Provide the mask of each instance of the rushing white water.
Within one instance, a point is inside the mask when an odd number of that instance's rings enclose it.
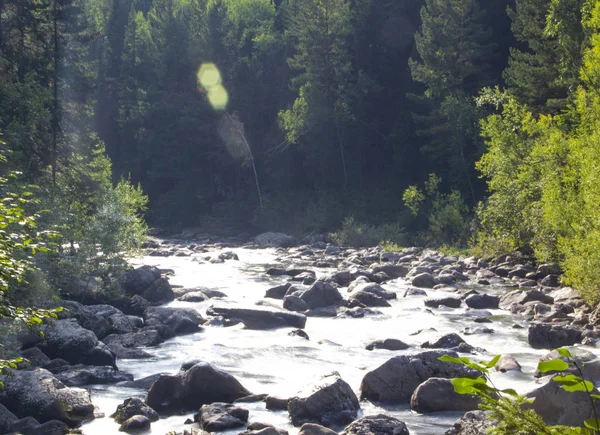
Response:
[[[424,296],[401,297],[408,285],[402,278],[383,284],[384,289],[398,292],[398,299],[390,301],[393,306],[379,309],[384,315],[359,319],[345,318],[308,318],[305,330],[311,341],[287,334],[293,328],[262,331],[248,330],[239,327],[205,327],[203,332],[172,338],[158,347],[144,349],[153,354],[153,358],[141,360],[117,360],[118,368],[133,374],[136,379],[160,372],[177,372],[182,363],[191,360],[203,360],[231,373],[252,393],[266,393],[290,398],[324,375],[336,370],[357,394],[363,376],[395,355],[419,352],[419,344],[450,332],[458,332],[470,345],[484,349],[489,353],[470,357],[488,360],[495,354],[510,353],[522,364],[523,373],[493,373],[493,381],[497,387],[523,390],[529,389],[538,360],[547,351],[530,349],[526,339],[526,329],[513,329],[514,323],[524,325],[523,319],[501,310],[493,310],[493,323],[477,324],[464,315],[465,309],[450,309],[426,310],[423,304]],[[170,279],[171,284],[187,287],[205,286],[223,291],[229,297],[222,300],[211,300],[200,303],[174,302],[169,306],[197,308],[203,313],[210,305],[251,307],[262,298],[269,287],[285,282],[285,277],[270,277],[264,273],[269,267],[279,265],[276,251],[238,248],[239,261],[228,260],[223,264],[198,263],[193,257],[148,257],[137,259],[136,263],[173,269],[175,273]],[[382,413],[394,416],[404,421],[413,435],[441,435],[462,413],[453,412],[422,415],[411,412],[408,405],[385,405],[361,402],[363,416]],[[145,391],[112,386],[90,386],[93,403],[107,416],[85,424],[82,431],[88,435],[104,435],[117,432],[119,426],[109,416],[124,399],[132,396],[145,397]],[[290,424],[287,412],[266,410],[263,402],[239,405],[250,410],[250,422],[263,421],[296,435],[299,430]],[[152,424],[151,434],[164,434],[171,430],[181,431],[187,427],[184,422],[192,413],[162,419]],[[404,351],[364,350],[367,342],[385,338],[397,338],[414,347]],[[492,327],[494,334],[464,335],[464,328]],[[331,274],[333,269],[316,269],[318,276]],[[237,434],[242,430],[236,429],[223,434]],[[428,330],[416,335],[410,335],[420,330]],[[435,289],[429,295],[440,294]]]

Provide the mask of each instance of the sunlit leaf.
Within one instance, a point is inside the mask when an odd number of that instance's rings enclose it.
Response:
[[[600,430],[600,419],[592,418],[584,420],[584,425],[588,428],[596,430]]]
[[[558,348],[560,349],[556,349],[560,356],[572,358],[573,357],[569,350],[566,348]]]
[[[560,359],[555,359],[548,361],[540,362],[538,365],[538,371],[545,373],[551,371],[563,371],[568,369],[569,367],[568,363]]]
[[[487,363],[486,367],[489,369],[494,367],[497,363],[501,357],[501,355],[497,355],[488,363]]]

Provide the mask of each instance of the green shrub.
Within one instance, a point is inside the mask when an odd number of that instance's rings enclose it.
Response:
[[[353,217],[346,217],[340,230],[332,234],[333,239],[339,246],[362,247],[370,247],[375,246],[383,242],[389,246],[392,244],[403,244],[406,238],[401,228],[395,223],[382,224],[377,226],[369,224],[357,222]]]

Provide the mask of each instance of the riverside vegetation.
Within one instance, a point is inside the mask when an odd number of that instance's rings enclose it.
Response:
[[[83,325],[63,322],[60,334],[82,334],[88,338],[83,356],[64,358],[69,364],[86,364],[95,357],[116,369],[115,358],[143,354],[114,337],[110,352],[98,338],[140,329],[139,320],[125,320],[126,312],[153,326],[143,336],[152,346],[176,331],[196,331],[201,319],[194,312],[146,311],[171,296],[167,279],[155,270],[143,274],[143,292],[128,281],[126,257],[140,252],[151,225],[179,231],[226,233],[284,231],[298,235],[333,233],[329,241],[346,248],[382,245],[389,255],[402,252],[401,246],[441,247],[443,253],[496,262],[489,277],[485,271],[471,281],[515,277],[546,289],[560,284],[575,287],[588,311],[541,307],[527,315],[561,319],[592,316],[600,298],[600,0],[229,0],[0,0],[0,318],[5,347],[0,350],[0,371],[25,367],[20,348],[25,328],[46,328],[49,322],[75,316]],[[594,324],[587,331],[553,330],[594,344]],[[424,282],[461,281],[449,269]],[[110,301],[117,311],[88,310]],[[287,303],[303,307],[306,301],[297,295]],[[81,422],[72,415],[62,421],[74,426]],[[545,298],[524,293],[543,305]],[[457,275],[469,267],[457,263]]]

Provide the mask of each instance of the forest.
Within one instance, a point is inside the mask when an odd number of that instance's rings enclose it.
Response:
[[[360,245],[384,242],[471,249],[483,256],[520,250],[541,260],[561,262],[567,281],[583,291],[590,302],[597,302],[600,277],[600,215],[598,211],[600,147],[598,133],[600,62],[600,2],[591,0],[89,0],[0,0],[0,131],[2,135],[5,206],[24,217],[12,220],[34,234],[41,248],[53,234],[95,253],[99,245],[105,258],[138,246],[149,226],[179,231],[187,227],[208,233],[280,231],[304,235],[336,230],[339,243]],[[26,233],[16,248],[30,250],[31,239]],[[60,269],[94,268],[87,260]],[[107,268],[112,263],[98,260],[94,262]]]

